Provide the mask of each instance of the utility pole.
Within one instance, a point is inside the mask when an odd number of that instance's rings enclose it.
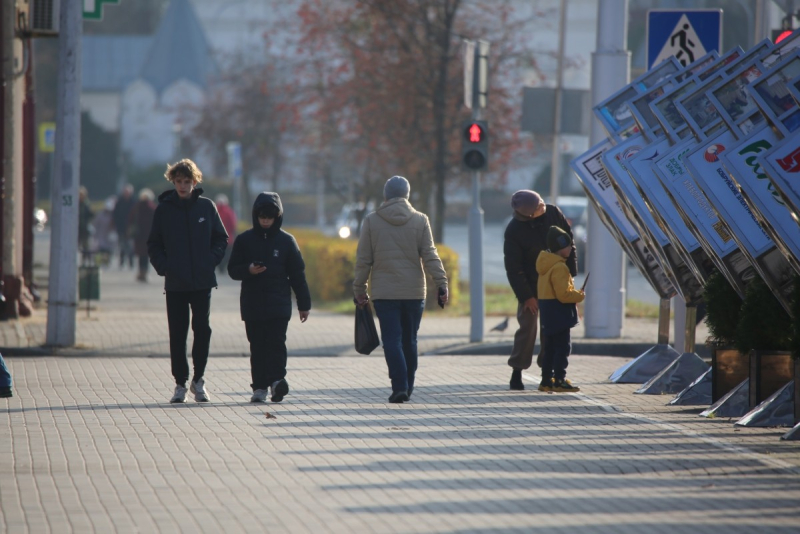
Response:
[[[624,287],[624,263],[622,250],[602,223],[596,211],[590,207],[587,242],[588,254],[586,271],[592,273],[593,284],[588,285],[585,312],[585,334],[587,338],[620,338],[624,317],[625,292]],[[592,100],[593,106],[604,100],[630,81],[630,53],[626,50],[628,4],[627,0],[598,0],[597,49],[592,56]],[[606,135],[598,119],[593,118],[590,145],[594,145],[604,139]]]
[[[559,37],[557,57],[557,65],[556,84],[554,98],[554,118],[553,141],[551,164],[551,175],[550,200],[551,204],[556,205],[559,192],[560,158],[560,148],[561,122],[563,95],[563,65],[565,45],[567,9],[568,0],[561,0],[559,14]]]
[[[49,277],[48,312],[46,344],[52,346],[70,346],[75,345],[76,306],[78,223],[79,204],[78,195],[80,175],[80,96],[81,62],[82,2],[68,1],[61,3],[59,26],[59,52],[55,147],[55,161],[51,192],[52,213]]]

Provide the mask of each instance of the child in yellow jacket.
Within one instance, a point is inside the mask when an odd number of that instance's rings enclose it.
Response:
[[[557,226],[550,226],[546,237],[548,250],[540,252],[536,264],[538,275],[538,294],[542,352],[542,375],[538,391],[576,392],[581,390],[566,380],[566,369],[571,348],[570,329],[578,323],[577,304],[585,299],[584,291],[575,289],[566,261],[572,249],[572,240],[568,233]]]

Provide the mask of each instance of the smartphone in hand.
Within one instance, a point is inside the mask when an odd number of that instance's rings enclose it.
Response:
[[[445,291],[443,288],[439,288],[438,293],[437,301],[439,306],[443,309],[445,305],[443,298]]]

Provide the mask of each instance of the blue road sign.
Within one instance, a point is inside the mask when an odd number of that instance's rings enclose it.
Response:
[[[698,10],[688,9],[684,10],[649,10],[647,17],[647,52],[648,70],[673,54],[685,66],[713,50],[721,51],[722,27],[722,10],[718,9]]]

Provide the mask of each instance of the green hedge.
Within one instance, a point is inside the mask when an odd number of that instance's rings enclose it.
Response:
[[[318,231],[305,229],[287,229],[296,239],[303,255],[306,266],[306,274],[312,298],[326,302],[353,299],[352,288],[356,257],[357,241],[327,236]],[[440,244],[437,249],[447,274],[451,302],[456,302],[458,298],[458,256],[452,249]],[[426,307],[431,308],[436,307],[436,289],[428,276],[428,295]]]

